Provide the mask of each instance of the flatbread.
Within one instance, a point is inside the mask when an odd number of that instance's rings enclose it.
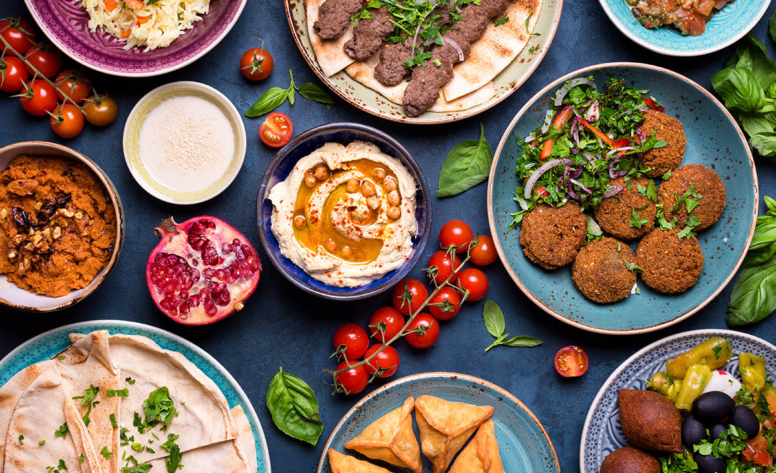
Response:
[[[464,96],[484,86],[510,65],[527,44],[535,27],[541,8],[542,0],[515,0],[508,4],[507,10],[508,22],[498,26],[493,24],[489,25],[482,37],[471,46],[471,54],[465,61],[453,67],[454,77],[442,90],[445,98],[451,101]],[[531,14],[528,29],[526,27],[526,22]]]
[[[180,463],[184,465],[180,473],[244,473],[248,471],[256,472],[256,470],[249,470],[248,460],[240,448],[238,440],[235,439],[216,443],[185,452]],[[161,458],[148,462],[151,466],[151,472],[167,472],[165,459]]]
[[[258,468],[258,460],[255,437],[249,421],[242,407],[238,405],[234,407],[231,411],[237,431],[237,439],[241,450],[246,456],[250,472],[257,472]]]
[[[313,31],[313,25],[317,20],[319,7],[327,0],[306,0],[306,11],[308,34],[319,65],[327,78],[341,71],[354,62],[356,61],[344,52],[344,46],[354,35],[352,26],[348,28],[344,35],[339,38],[331,40],[322,40],[319,35]]]

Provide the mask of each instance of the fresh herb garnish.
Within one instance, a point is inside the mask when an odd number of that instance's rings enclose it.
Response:
[[[125,389],[117,390],[107,390],[107,395],[110,397],[128,397],[129,393],[128,388],[123,388]]]
[[[269,386],[266,403],[275,424],[281,431],[294,438],[316,445],[323,430],[323,424],[320,417],[317,399],[313,390],[301,378],[284,372],[281,367]]]
[[[160,422],[164,424],[163,430],[166,430],[177,415],[177,411],[169,392],[168,388],[164,386],[150,393],[148,399],[142,403],[145,416],[143,423],[144,427],[152,428]]]
[[[500,19],[494,19],[494,22],[495,26],[499,26],[504,24],[508,22],[509,21],[508,14],[505,13],[504,17]]]
[[[118,428],[117,422],[115,416],[116,415],[112,413],[109,415],[109,419],[111,424],[113,428]]]
[[[85,394],[82,396],[77,396],[72,398],[75,400],[81,400],[80,404],[82,405],[88,406],[86,414],[83,417],[83,421],[86,427],[88,427],[91,421],[90,416],[93,407],[100,403],[98,401],[94,401],[99,392],[100,388],[90,385],[90,387],[85,390]]]
[[[646,204],[645,206],[633,209],[632,210],[632,214],[629,222],[630,226],[634,228],[641,229],[645,225],[649,223],[649,220],[646,218],[640,218],[637,211],[641,211],[647,209],[648,207]]]
[[[23,439],[24,441],[24,436],[22,435],[21,434],[18,438],[19,444],[23,446],[24,444]]]
[[[69,430],[68,428],[68,424],[64,422],[55,433],[54,435],[62,438],[66,438],[66,436]]]
[[[292,106],[295,100],[295,92],[298,91],[303,97],[323,104],[330,108],[334,103],[333,98],[321,87],[315,84],[309,83],[304,84],[300,87],[296,87],[293,77],[292,71],[289,69],[290,81],[289,88],[285,89],[277,87],[273,87],[264,92],[260,98],[243,114],[246,116],[252,118],[258,117],[271,112],[288,100]]]
[[[110,459],[113,455],[113,453],[108,450],[107,446],[104,446],[101,450],[100,452],[102,456],[106,459]]]
[[[493,158],[493,154],[484,134],[484,127],[480,123],[480,138],[475,141],[465,141],[457,145],[449,152],[440,172],[437,194],[438,197],[447,197],[459,194],[487,180]]]
[[[542,341],[533,337],[522,335],[509,338],[509,333],[504,334],[505,326],[505,321],[503,313],[498,305],[491,300],[487,300],[484,306],[483,313],[483,318],[486,329],[496,340],[488,347],[483,351],[486,353],[494,347],[502,345],[512,347],[534,347],[542,344]]]

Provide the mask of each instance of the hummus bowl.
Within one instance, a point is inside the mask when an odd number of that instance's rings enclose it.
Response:
[[[262,243],[274,266],[293,284],[314,295],[335,300],[354,300],[366,298],[391,288],[408,273],[417,262],[428,240],[431,224],[430,194],[420,168],[407,150],[393,138],[371,127],[349,123],[335,123],[314,128],[298,136],[278,152],[267,168],[259,190],[257,205],[258,228]],[[379,164],[373,177],[359,174],[363,163]],[[389,207],[397,191],[389,192],[398,185],[402,203]],[[348,248],[349,241],[363,242]],[[365,219],[356,225],[351,219]],[[360,175],[359,179],[351,177],[354,173]],[[400,217],[391,214],[400,210]],[[375,251],[374,241],[380,242]],[[318,248],[314,253],[307,248]]]

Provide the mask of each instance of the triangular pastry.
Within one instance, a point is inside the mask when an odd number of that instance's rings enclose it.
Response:
[[[499,449],[495,435],[493,420],[489,420],[481,425],[473,439],[464,449],[458,457],[451,468],[448,473],[505,473],[499,453]]]
[[[328,452],[329,463],[332,473],[391,473],[390,471],[372,464],[338,452],[330,448]]]
[[[411,414],[414,406],[414,398],[409,396],[402,406],[390,412],[371,424],[358,436],[345,444],[345,448],[355,450],[370,458],[384,461],[393,465],[410,469],[417,473],[422,473],[422,466],[419,446],[413,431]]]
[[[415,403],[416,415],[421,441],[421,447],[424,454],[432,463],[434,473],[444,473],[454,457],[481,424],[492,416],[494,409],[490,406],[477,406],[463,403],[451,402],[431,396],[421,396]]]

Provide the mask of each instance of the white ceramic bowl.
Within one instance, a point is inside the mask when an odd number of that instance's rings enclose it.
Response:
[[[113,205],[116,215],[117,231],[113,254],[107,265],[101,270],[87,287],[71,292],[65,296],[55,298],[32,293],[20,288],[12,283],[8,282],[6,275],[0,275],[0,304],[13,308],[34,312],[49,312],[63,309],[75,304],[90,295],[107,277],[117,262],[123,245],[124,233],[124,210],[115,187],[103,170],[85,156],[67,147],[54,143],[34,141],[12,144],[0,149],[0,171],[7,168],[11,160],[21,155],[33,155],[62,156],[81,163],[88,167],[104,185]]]
[[[163,201],[175,204],[188,205],[204,202],[220,194],[232,183],[241,169],[247,149],[247,138],[242,116],[228,98],[214,88],[198,82],[183,81],[170,83],[159,87],[146,94],[135,106],[126,121],[123,137],[123,147],[126,163],[132,175],[139,185],[151,195]],[[226,173],[217,181],[206,189],[194,192],[183,192],[170,189],[154,179],[142,162],[139,150],[139,137],[142,126],[149,113],[168,98],[194,96],[211,102],[221,110],[230,122],[235,135],[235,151]]]

